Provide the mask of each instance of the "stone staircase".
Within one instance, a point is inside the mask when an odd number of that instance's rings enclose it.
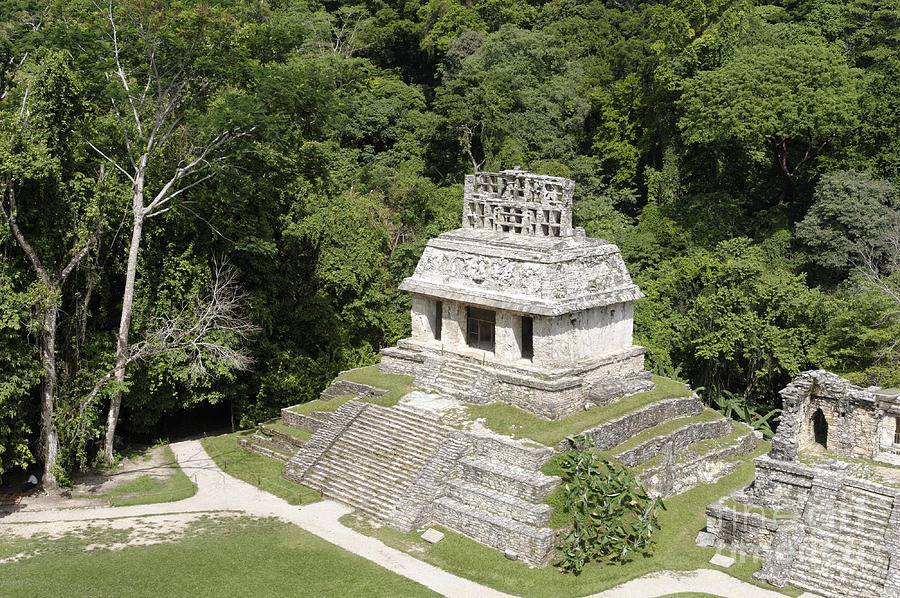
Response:
[[[460,398],[465,398],[470,394],[481,372],[479,367],[459,360],[447,359],[440,366],[434,377],[427,382],[428,390],[433,390],[440,393]]]
[[[457,359],[445,359],[427,375],[417,378],[417,382],[426,390],[478,404],[487,402],[487,397],[491,396],[491,387],[494,381],[492,376],[483,368],[476,364]]]
[[[394,519],[403,498],[438,448],[446,439],[450,430],[439,425],[435,418],[397,406],[389,409],[375,405],[349,401],[336,411],[334,416],[311,439],[306,448],[298,452],[286,466],[284,476],[348,504],[387,522]]]
[[[538,470],[554,453],[549,447],[532,447],[500,437],[477,435],[440,426],[434,414],[403,405],[387,408],[352,400],[340,406],[285,466],[283,477],[314,489],[372,515],[394,528],[407,531],[432,523],[438,523],[533,565],[544,565],[551,559],[556,530],[545,528],[553,508],[540,502],[559,484],[559,478],[544,475]]]
[[[829,598],[843,598],[849,596],[860,598],[882,598],[891,558],[885,536],[893,505],[893,497],[869,491],[864,488],[844,483],[836,494],[830,517],[826,517],[817,525],[809,525],[804,539],[798,550],[791,568],[789,582],[796,587],[814,592]]]

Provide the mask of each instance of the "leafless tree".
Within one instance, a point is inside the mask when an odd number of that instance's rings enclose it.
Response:
[[[244,341],[258,329],[249,322],[245,312],[246,298],[238,283],[233,269],[226,264],[220,264],[215,268],[207,297],[195,304],[183,306],[177,313],[161,315],[150,319],[149,331],[144,339],[129,346],[125,365],[167,354],[180,353],[184,355],[188,383],[194,383],[205,380],[211,375],[211,366],[233,370],[247,370],[252,364],[252,359],[244,348]],[[108,384],[117,379],[118,364],[98,379],[94,386],[79,406],[79,415],[83,413],[97,398]]]
[[[0,100],[5,99],[12,88],[12,82],[21,68],[25,63],[29,55],[29,51],[24,51],[21,56],[9,55],[5,64],[2,65],[0,72]],[[44,23],[50,12],[51,7],[47,3],[39,12],[31,13],[24,13],[21,24],[30,29],[32,33],[38,32]]]
[[[370,20],[367,10],[362,6],[345,6],[332,14],[324,12],[318,13],[316,18],[310,21],[310,25],[315,33],[314,42],[320,55],[332,55],[344,58],[348,58],[366,47],[360,38]]]
[[[476,123],[467,123],[463,124],[458,127],[460,143],[466,152],[473,167],[473,174],[477,174],[484,163],[486,159],[477,160],[473,153],[473,141],[479,134],[483,134],[485,126],[483,120]]]
[[[875,247],[867,246],[862,249],[854,263],[855,269],[859,275],[860,273],[865,289],[877,291],[892,300],[899,307],[896,315],[900,316],[900,289],[897,284],[889,279],[890,275],[900,271],[900,217],[896,217],[890,223],[884,232],[882,239],[883,243],[879,244],[881,251],[875,251]]]
[[[123,61],[123,41],[120,34],[119,18],[111,0],[105,10],[110,45],[114,60],[113,68],[107,75],[108,80],[118,86],[125,100],[110,97],[111,106],[121,137],[124,160],[118,160],[91,142],[89,146],[131,181],[132,209],[132,233],[129,248],[114,371],[115,381],[123,383],[129,359],[129,332],[132,318],[134,292],[139,250],[145,220],[164,214],[176,206],[176,198],[216,175],[218,168],[227,160],[222,149],[239,133],[225,129],[207,141],[195,142],[171,170],[168,177],[151,185],[157,192],[148,194],[148,170],[163,160],[163,152],[177,136],[180,143],[192,136],[183,120],[183,109],[191,87],[202,87],[204,82],[187,71],[187,56],[184,63],[165,68],[157,61],[161,40],[158,30],[139,24],[130,28],[137,36],[131,43],[141,44],[143,64],[134,69],[128,69]],[[103,458],[108,464],[113,461],[113,441],[121,404],[121,389],[111,398],[103,446]]]

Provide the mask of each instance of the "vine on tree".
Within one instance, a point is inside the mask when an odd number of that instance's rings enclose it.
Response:
[[[656,532],[660,530],[657,513],[666,508],[661,498],[651,498],[635,478],[622,465],[599,456],[594,450],[594,443],[587,434],[567,439],[576,449],[563,454],[561,464],[565,495],[564,509],[574,517],[573,527],[558,550],[562,558],[555,564],[562,572],[580,574],[586,564],[592,561],[614,563],[624,563],[636,552],[646,556],[652,554]]]

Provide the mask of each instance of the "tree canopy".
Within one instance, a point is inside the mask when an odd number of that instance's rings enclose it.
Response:
[[[576,180],[576,224],[619,245],[634,279],[648,295],[636,305],[636,333],[648,349],[648,366],[761,407],[777,406],[777,389],[803,368],[830,367],[862,384],[896,384],[896,246],[885,232],[897,218],[900,171],[900,11],[892,0],[805,0],[767,4],[759,0],[539,0],[524,2],[420,0],[353,3],[286,0],[139,1],[0,0],[0,179],[4,200],[0,229],[0,468],[43,461],[41,429],[58,431],[60,474],[93,460],[102,437],[147,440],[166,434],[160,423],[212,411],[240,425],[272,417],[285,405],[310,400],[341,370],[374,362],[380,349],[409,333],[409,299],[396,288],[411,273],[427,239],[459,225],[463,176],[474,169],[522,168]],[[228,263],[242,292],[248,335],[234,338],[217,329],[210,339],[246,351],[248,369],[212,366],[208,376],[193,376],[189,349],[138,355],[126,348],[157,346],[160,332],[199,312],[222,263]],[[52,360],[56,371],[51,420],[40,419]],[[15,225],[48,272],[48,286],[15,232]],[[117,395],[123,401],[113,434],[105,421]],[[82,251],[65,278],[53,279]]]

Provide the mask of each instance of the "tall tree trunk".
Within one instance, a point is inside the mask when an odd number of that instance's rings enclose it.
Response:
[[[42,478],[42,484],[45,489],[53,489],[57,487],[57,480],[53,471],[57,463],[58,445],[58,434],[53,421],[53,417],[55,390],[57,381],[55,347],[58,311],[58,307],[55,301],[55,289],[51,289],[50,293],[52,298],[42,323],[41,361],[44,372],[41,397],[41,434],[40,443],[44,468]]]
[[[125,371],[128,352],[128,344],[130,325],[132,316],[134,292],[138,255],[142,232],[142,226],[145,213],[143,203],[143,172],[140,172],[135,181],[135,193],[133,203],[133,214],[134,218],[132,238],[129,250],[120,324],[117,341],[117,349],[115,367],[115,380],[118,384],[115,394],[111,400],[108,415],[103,450],[104,461],[108,464],[114,463],[113,443],[115,432],[121,404],[122,387],[125,377]]]

